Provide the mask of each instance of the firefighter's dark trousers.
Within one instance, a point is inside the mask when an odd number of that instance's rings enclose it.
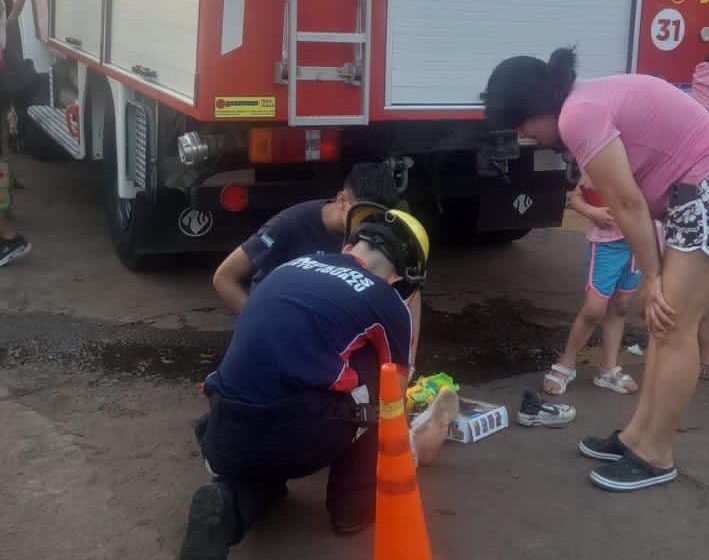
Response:
[[[371,427],[355,440],[356,433],[365,423],[351,395],[327,391],[309,391],[265,407],[227,400],[216,394],[212,396],[210,413],[198,433],[203,454],[220,482],[226,483],[232,490],[239,520],[240,530],[234,541],[240,541],[256,519],[286,494],[286,480],[307,476],[330,466],[327,493],[327,507],[333,522],[345,518],[373,519],[375,505],[377,445],[377,430],[368,417]]]

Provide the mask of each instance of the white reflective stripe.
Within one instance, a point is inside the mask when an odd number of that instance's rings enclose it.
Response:
[[[224,10],[222,24],[222,30],[221,53],[222,55],[241,47],[243,43],[245,0],[224,0]]]

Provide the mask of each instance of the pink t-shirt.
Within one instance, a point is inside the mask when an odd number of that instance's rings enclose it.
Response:
[[[653,218],[660,218],[667,205],[667,191],[674,182],[698,183],[709,176],[709,113],[696,101],[671,84],[658,78],[642,75],[620,75],[590,80],[579,80],[564,104],[559,119],[559,128],[562,141],[575,157],[582,169],[605,147],[614,139],[620,137],[627,151],[632,172],[647,201]]]

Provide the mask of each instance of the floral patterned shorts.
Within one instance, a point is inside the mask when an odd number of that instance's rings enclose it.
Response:
[[[709,257],[709,178],[697,185],[675,184],[670,188],[669,203],[664,219],[666,234],[666,245],[674,249],[685,252],[691,252],[697,250],[703,250]]]

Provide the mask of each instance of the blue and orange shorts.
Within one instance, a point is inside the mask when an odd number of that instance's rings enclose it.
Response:
[[[623,240],[608,242],[589,242],[588,252],[589,271],[588,275],[587,288],[593,291],[607,300],[617,293],[632,293],[639,288],[641,280],[641,273],[637,267],[629,243]]]

